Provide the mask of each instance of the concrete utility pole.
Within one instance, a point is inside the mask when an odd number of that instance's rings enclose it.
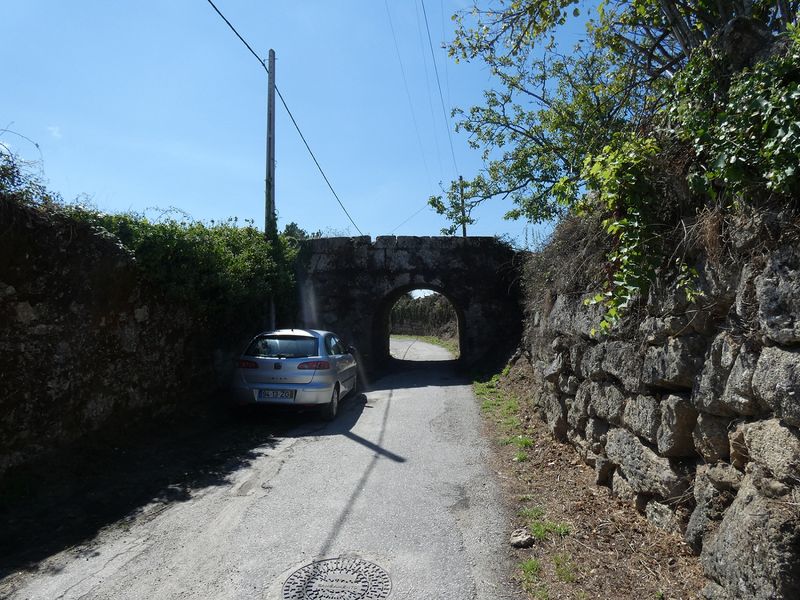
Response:
[[[265,190],[265,237],[274,244],[278,242],[276,217],[275,196],[275,51],[270,48],[268,58],[268,92],[267,125],[266,171]],[[274,295],[271,295],[269,305],[270,329],[276,329],[276,309]]]
[[[460,207],[461,208],[462,226],[462,236],[466,238],[467,237],[466,226],[466,214],[464,197],[463,182],[463,176],[459,176]]]
[[[267,127],[266,169],[265,192],[265,233],[268,238],[275,238],[277,233],[275,198],[275,51],[270,48],[268,60],[268,94]]]

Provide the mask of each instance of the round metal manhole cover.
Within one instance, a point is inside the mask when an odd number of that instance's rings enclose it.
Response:
[[[283,587],[283,600],[381,600],[387,598],[391,590],[391,581],[387,572],[377,565],[367,561],[355,558],[340,558],[317,561],[302,567],[293,573],[286,581]]]

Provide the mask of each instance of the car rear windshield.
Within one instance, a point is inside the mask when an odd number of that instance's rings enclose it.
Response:
[[[284,335],[278,336],[272,335],[258,336],[251,344],[247,350],[246,355],[253,356],[286,358],[318,356],[318,343],[316,338],[304,336],[290,336]]]

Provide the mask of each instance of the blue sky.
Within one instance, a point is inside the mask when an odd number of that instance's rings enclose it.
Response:
[[[139,211],[155,217],[154,208],[175,207],[200,220],[251,219],[263,227],[266,103],[266,73],[205,0],[143,0],[131,3],[102,0],[6,0],[0,10],[0,37],[6,65],[0,104],[0,125],[38,142],[43,159],[42,170],[51,188],[69,200],[82,195],[106,212]],[[337,193],[363,233],[371,235],[438,235],[446,221],[425,206],[426,199],[459,173],[471,178],[481,166],[480,156],[443,116],[419,0],[388,0],[408,85],[406,92],[384,0],[291,1],[215,0],[216,4],[262,58],[275,49],[277,84]],[[276,198],[279,228],[293,220],[306,229],[336,234],[357,234],[331,194],[281,105],[276,116]],[[455,64],[440,47],[452,36],[451,14],[472,4],[465,0],[424,0],[447,110],[477,104],[492,81],[482,64]],[[525,223],[502,220],[509,203],[490,201],[476,211],[478,223],[469,229],[469,235],[507,235],[521,243],[535,234]],[[39,160],[39,150],[16,134],[4,133],[0,140],[26,159]],[[450,127],[458,171],[453,164],[446,127]]]

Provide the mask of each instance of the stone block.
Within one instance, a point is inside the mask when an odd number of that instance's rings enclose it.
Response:
[[[609,424],[603,420],[592,417],[590,417],[587,422],[585,433],[586,440],[591,444],[596,444],[604,445],[606,440],[606,435],[609,428]]]
[[[692,394],[692,402],[698,411],[720,416],[752,415],[760,413],[759,403],[752,396],[751,381],[757,356],[747,343],[743,345],[727,332],[723,332],[715,337],[709,349],[701,374]]]
[[[635,491],[631,485],[620,471],[618,470],[613,472],[611,483],[612,494],[619,499],[625,501],[633,501],[636,495]]]
[[[692,435],[696,452],[701,455],[707,463],[712,463],[726,459],[730,456],[728,429],[731,419],[727,417],[722,417],[699,413]]]
[[[574,374],[578,375],[581,371],[581,363],[586,347],[585,343],[574,341],[569,348],[569,353],[570,365]]]
[[[648,347],[644,358],[642,372],[642,383],[648,387],[672,390],[688,390],[692,389],[696,377],[702,367],[705,344],[701,336],[693,335],[676,338],[671,338],[661,345]]]
[[[621,383],[625,390],[636,393],[641,386],[640,380],[641,378],[642,358],[637,345],[629,342],[619,341],[611,341],[605,344],[605,349],[601,364],[601,369]]]
[[[800,483],[800,431],[792,427],[788,427],[776,418],[747,424],[743,428],[744,440],[750,460],[766,468],[775,478],[787,482],[792,482],[796,485]]]
[[[599,418],[616,425],[621,425],[626,401],[626,398],[622,391],[615,385],[611,384],[600,384],[591,389],[595,392],[591,397],[588,408],[589,415],[595,417]]]
[[[704,542],[712,533],[725,514],[725,511],[733,501],[742,476],[740,472],[728,465],[720,464],[711,467],[704,465],[699,465],[696,471],[693,490],[695,502],[695,507],[689,519],[685,533],[685,539],[696,553],[700,552]]]
[[[614,464],[606,458],[598,454],[595,459],[595,481],[597,485],[607,485],[611,483],[612,476],[614,472]]]
[[[563,400],[557,394],[551,393],[543,394],[542,408],[546,425],[556,439],[563,441],[566,440],[567,427],[566,424],[566,408]]]
[[[711,529],[712,525],[712,501],[717,492],[706,476],[707,467],[701,464],[696,471],[693,489],[693,493],[695,501],[695,507],[690,517],[684,534],[684,538],[695,553],[701,552],[704,539]]]
[[[696,424],[698,413],[687,399],[674,395],[670,395],[661,402],[661,420],[657,434],[657,445],[659,454],[672,457],[686,457],[695,455],[694,444],[692,434]]]
[[[752,381],[753,390],[756,397],[773,411],[775,415],[781,418],[789,425],[800,426],[800,350],[787,350],[776,347],[766,347],[758,359]]]
[[[758,319],[765,336],[774,342],[787,345],[800,343],[800,251],[795,244],[787,244],[771,255],[764,270],[755,280],[755,288],[758,305]]]
[[[584,433],[588,417],[588,408],[592,395],[596,393],[595,388],[600,387],[594,382],[585,379],[578,387],[574,399],[570,402],[567,416],[569,425],[577,431]]]
[[[745,442],[744,431],[746,424],[741,423],[733,430],[728,433],[730,453],[730,462],[732,466],[741,471],[743,471],[749,461],[749,456]]]
[[[739,489],[743,476],[741,472],[728,464],[721,462],[711,466],[707,466],[706,471],[708,481],[713,485],[715,489],[722,492],[729,491],[736,491]]]
[[[655,445],[657,441],[657,434],[661,419],[660,409],[658,401],[653,396],[639,395],[628,400],[623,415],[623,424],[630,430],[650,443]]]
[[[658,455],[654,451],[647,447],[632,433],[622,428],[618,428],[608,431],[605,451],[608,458],[621,468],[626,478],[634,490],[639,493],[652,495],[667,499],[678,497],[688,488],[689,483],[685,473],[673,466],[669,459]]]
[[[559,390],[566,395],[573,396],[576,394],[580,381],[578,378],[573,375],[569,375],[562,373],[558,379],[557,385]]]
[[[754,475],[747,475],[744,480],[731,506],[726,512],[715,535],[709,537],[704,543],[701,558],[705,573],[732,598],[743,598],[762,600],[797,598],[800,585],[800,512],[783,498],[779,499],[768,498],[759,491]]]
[[[649,521],[657,527],[671,533],[681,533],[681,527],[680,520],[669,506],[655,500],[651,500],[646,504],[644,512],[647,519]]]
[[[763,406],[755,397],[752,387],[752,380],[758,360],[758,353],[753,347],[752,343],[745,342],[740,348],[737,356],[731,368],[720,403],[728,410],[738,415],[757,415],[763,412]]]
[[[723,332],[714,338],[711,344],[699,378],[692,395],[692,400],[697,410],[722,416],[733,416],[733,412],[721,406],[721,400],[729,374],[738,353],[739,345],[729,333]]]
[[[644,335],[645,341],[650,345],[660,345],[666,342],[670,337],[677,336],[684,334],[689,330],[688,325],[688,318],[684,316],[667,316],[665,317],[648,317],[644,319],[639,328],[640,332]]]
[[[545,380],[554,383],[558,381],[559,376],[565,369],[564,353],[559,353],[543,368],[542,375]]]
[[[588,379],[599,380],[605,378],[605,373],[602,366],[605,352],[605,344],[601,343],[586,348],[581,358],[579,371],[576,369],[576,375],[583,379]]]

